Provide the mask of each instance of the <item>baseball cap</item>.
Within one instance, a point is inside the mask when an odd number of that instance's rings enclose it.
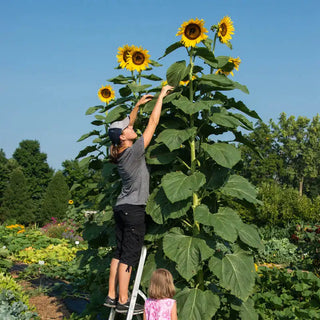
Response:
[[[116,121],[111,124],[108,130],[108,133],[109,137],[113,144],[118,145],[120,144],[120,136],[125,128],[128,127],[130,120],[129,116],[126,117],[126,118],[120,121]]]

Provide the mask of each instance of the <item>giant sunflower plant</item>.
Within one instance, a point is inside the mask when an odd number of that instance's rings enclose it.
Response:
[[[147,288],[152,270],[161,267],[167,268],[173,273],[177,292],[176,298],[180,319],[258,319],[251,296],[256,276],[252,252],[262,246],[256,227],[243,222],[235,209],[234,203],[238,202],[245,206],[250,206],[258,204],[256,189],[250,182],[236,173],[234,169],[241,160],[241,154],[235,143],[250,144],[242,135],[242,130],[253,130],[253,126],[246,116],[259,119],[256,112],[247,108],[244,103],[221,93],[238,89],[248,94],[247,87],[227,77],[234,69],[238,70],[240,59],[216,55],[216,40],[231,47],[231,36],[235,31],[230,17],[224,17],[218,24],[211,27],[212,36],[205,27],[203,20],[193,19],[182,24],[177,33],[182,39],[167,48],[162,58],[178,49],[186,48],[187,60],[175,62],[167,70],[166,81],[176,89],[165,98],[160,123],[157,129],[156,138],[147,150],[146,157],[151,169],[151,192],[146,209],[148,216],[148,228],[145,240],[149,251],[143,273],[142,286]],[[100,195],[102,207],[107,211],[107,221],[101,225],[92,223],[87,226],[83,236],[96,248],[113,245],[112,239],[101,235],[107,235],[112,222],[111,207],[115,200],[119,191],[120,182],[113,165],[106,161],[102,164],[105,187]],[[108,115],[107,124],[122,117],[125,107],[119,103]],[[102,305],[107,289],[96,279],[96,286],[91,285],[94,291],[100,293],[100,298],[95,297]],[[150,114],[154,106],[156,98],[143,106],[142,115]],[[98,274],[106,264],[106,260],[92,259],[97,262],[92,268]],[[118,76],[111,81],[125,81],[120,91],[132,90],[126,79]],[[233,138],[222,142],[225,133]],[[99,135],[107,140],[105,132]],[[91,156],[90,161],[96,161],[96,157]],[[127,64],[130,56],[126,52]]]

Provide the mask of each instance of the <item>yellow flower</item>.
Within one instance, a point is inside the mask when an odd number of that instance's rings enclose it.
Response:
[[[140,72],[143,70],[145,70],[148,66],[150,62],[150,55],[149,55],[147,50],[146,50],[141,47],[137,48],[139,47],[132,46],[132,50],[128,53],[127,58],[127,63],[126,68],[131,71],[135,71]]]
[[[119,63],[121,68],[126,68],[128,61],[127,56],[128,58],[128,55],[131,51],[133,48],[133,46],[125,45],[123,47],[119,47],[118,50],[117,59]]]
[[[161,86],[163,87],[168,84],[167,81],[167,80],[163,81],[162,80]]]
[[[25,232],[25,229],[23,229],[17,232],[19,234]]]
[[[233,64],[233,68],[238,71],[239,70],[239,66],[241,62],[241,60],[238,56],[238,58],[229,58],[228,62],[229,62]],[[223,74],[227,75],[232,74],[230,75],[234,76],[233,71],[234,70],[229,71],[225,71],[221,69],[218,69],[216,72],[216,74]]]
[[[100,88],[98,92],[98,95],[101,101],[108,103],[115,98],[115,93],[111,86],[110,85],[106,85],[106,86]]]
[[[73,200],[69,200],[68,203],[71,205],[74,203]]]
[[[254,264],[255,269],[256,273],[258,270],[258,266],[255,262]]]
[[[226,43],[233,38],[232,37],[231,35],[234,34],[234,30],[233,23],[230,17],[226,16],[219,22],[218,27],[218,36],[221,43]]]
[[[186,47],[194,47],[203,40],[205,40],[208,36],[204,33],[208,32],[206,28],[204,28],[204,21],[203,19],[199,20],[197,17],[195,20],[193,19],[183,23],[179,29],[177,34],[176,35],[176,36],[181,35],[181,41],[184,45]]]
[[[184,80],[186,81],[180,81],[179,85],[187,86],[189,84],[189,80]],[[192,77],[192,80],[196,79],[196,77],[194,74]]]

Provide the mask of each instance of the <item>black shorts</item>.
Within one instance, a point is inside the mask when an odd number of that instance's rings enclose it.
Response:
[[[114,216],[116,223],[116,239],[117,245],[114,257],[123,263],[129,266],[133,266],[137,265],[140,257],[141,251],[144,241],[144,236],[146,231],[145,216],[145,205],[132,205],[126,204],[114,207]]]

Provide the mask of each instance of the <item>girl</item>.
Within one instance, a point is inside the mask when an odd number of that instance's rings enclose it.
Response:
[[[163,98],[174,88],[168,85],[163,87],[151,114],[146,128],[141,137],[135,142],[137,135],[133,128],[134,123],[136,119],[140,105],[144,104],[152,99],[153,95],[144,95],[138,102],[131,112],[130,116],[121,121],[114,122],[110,126],[108,132],[112,145],[110,149],[111,156],[111,160],[117,164],[119,174],[122,180],[122,189],[114,208],[114,216],[116,224],[116,235],[117,245],[115,253],[110,266],[109,287],[108,296],[106,300],[105,305],[109,307],[116,307],[116,311],[120,313],[125,313],[129,310],[128,289],[132,269],[139,261],[141,249],[143,245],[145,232],[145,207],[149,194],[149,173],[146,164],[144,153],[145,148],[149,145],[159,121],[162,108]],[[143,307],[136,304],[134,314],[143,313]],[[119,287],[119,296],[117,300],[116,291],[117,283]]]
[[[177,320],[177,312],[176,301],[172,298],[175,294],[175,288],[173,282],[173,278],[171,274],[168,270],[164,269],[158,269],[154,271],[150,280],[149,294],[149,298],[145,301],[144,320]]]

